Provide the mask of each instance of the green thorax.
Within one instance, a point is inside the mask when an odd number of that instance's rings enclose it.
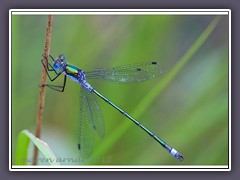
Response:
[[[72,77],[77,77],[78,73],[80,70],[80,69],[73,65],[69,64],[67,64],[66,67],[65,71],[67,75],[74,76]]]

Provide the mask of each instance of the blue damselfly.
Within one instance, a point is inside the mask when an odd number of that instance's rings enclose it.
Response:
[[[53,66],[48,62],[48,58],[44,57],[42,60],[42,63],[50,80],[53,81],[59,77],[62,73],[64,76],[64,80],[62,86],[48,84],[40,85],[42,86],[46,86],[59,92],[63,92],[66,84],[67,77],[81,85],[80,102],[80,113],[78,141],[78,148],[82,156],[86,158],[90,156],[92,152],[94,144],[94,136],[96,131],[99,136],[103,138],[105,131],[105,127],[100,108],[95,98],[94,94],[101,98],[133,122],[147,133],[160,144],[173,156],[181,161],[183,160],[183,156],[180,154],[172,147],[165,142],[132,116],[127,113],[120,108],[111,101],[101,94],[86,81],[89,79],[102,79],[108,81],[120,83],[133,82],[139,82],[151,79],[155,77],[160,76],[163,72],[163,67],[160,63],[156,62],[147,62],[129,65],[121,66],[114,68],[100,68],[89,72],[85,72],[77,67],[66,62],[66,57],[63,53],[55,59],[50,55],[53,62]],[[55,76],[52,79],[48,72],[54,72]]]

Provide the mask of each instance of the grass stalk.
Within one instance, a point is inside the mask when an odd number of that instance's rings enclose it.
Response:
[[[45,97],[45,86],[41,86],[40,88],[40,92],[38,102],[38,109],[36,121],[35,137],[40,138],[41,136],[42,123],[44,107]],[[44,54],[43,52],[44,57],[48,57],[50,52],[51,37],[53,20],[53,15],[48,15],[47,22],[46,32],[45,37],[45,41]],[[46,84],[46,80],[47,76],[44,67],[42,67],[41,78],[41,80],[40,84]],[[34,146],[33,165],[37,165],[38,152],[38,148],[35,146]],[[43,62],[46,63],[46,61]]]

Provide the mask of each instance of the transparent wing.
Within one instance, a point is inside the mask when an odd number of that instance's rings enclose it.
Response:
[[[88,104],[91,116],[92,123],[93,125],[93,129],[97,132],[100,137],[103,137],[105,133],[105,126],[102,114],[100,107],[97,102],[93,93],[88,91],[89,90],[84,89],[84,93],[87,99]]]
[[[148,80],[161,75],[163,72],[163,66],[157,62],[146,62],[142,63],[128,65],[112,68],[100,68],[89,72],[85,72],[87,80],[88,79],[98,79],[96,78],[102,79],[108,81],[119,83],[135,82],[139,82]]]
[[[101,137],[104,136],[104,125],[100,108],[97,103],[92,93],[83,88],[81,88],[80,97],[80,117],[78,135],[78,147],[80,151],[80,154],[85,158],[89,157],[92,153],[94,145],[94,138],[95,134],[94,130],[96,130]]]
[[[94,145],[94,132],[92,123],[90,110],[88,105],[87,98],[84,91],[87,91],[83,88],[81,88],[80,97],[80,117],[79,124],[78,129],[79,127],[78,134],[78,147],[80,151],[80,154],[85,158],[89,157],[92,153],[92,152]]]

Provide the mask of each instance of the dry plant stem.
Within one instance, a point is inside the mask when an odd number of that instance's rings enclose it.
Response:
[[[40,138],[41,134],[42,123],[44,106],[45,98],[45,87],[40,87],[40,92],[38,102],[38,110],[37,114],[36,125],[35,136],[38,138]],[[47,21],[47,25],[45,39],[44,57],[48,57],[50,52],[51,37],[53,20],[53,15],[48,15]],[[42,67],[41,78],[41,84],[46,84],[46,77],[47,79],[46,73],[44,67]],[[37,165],[38,151],[37,147],[35,145],[34,149],[33,164],[33,165]],[[46,61],[43,62],[46,63]]]

